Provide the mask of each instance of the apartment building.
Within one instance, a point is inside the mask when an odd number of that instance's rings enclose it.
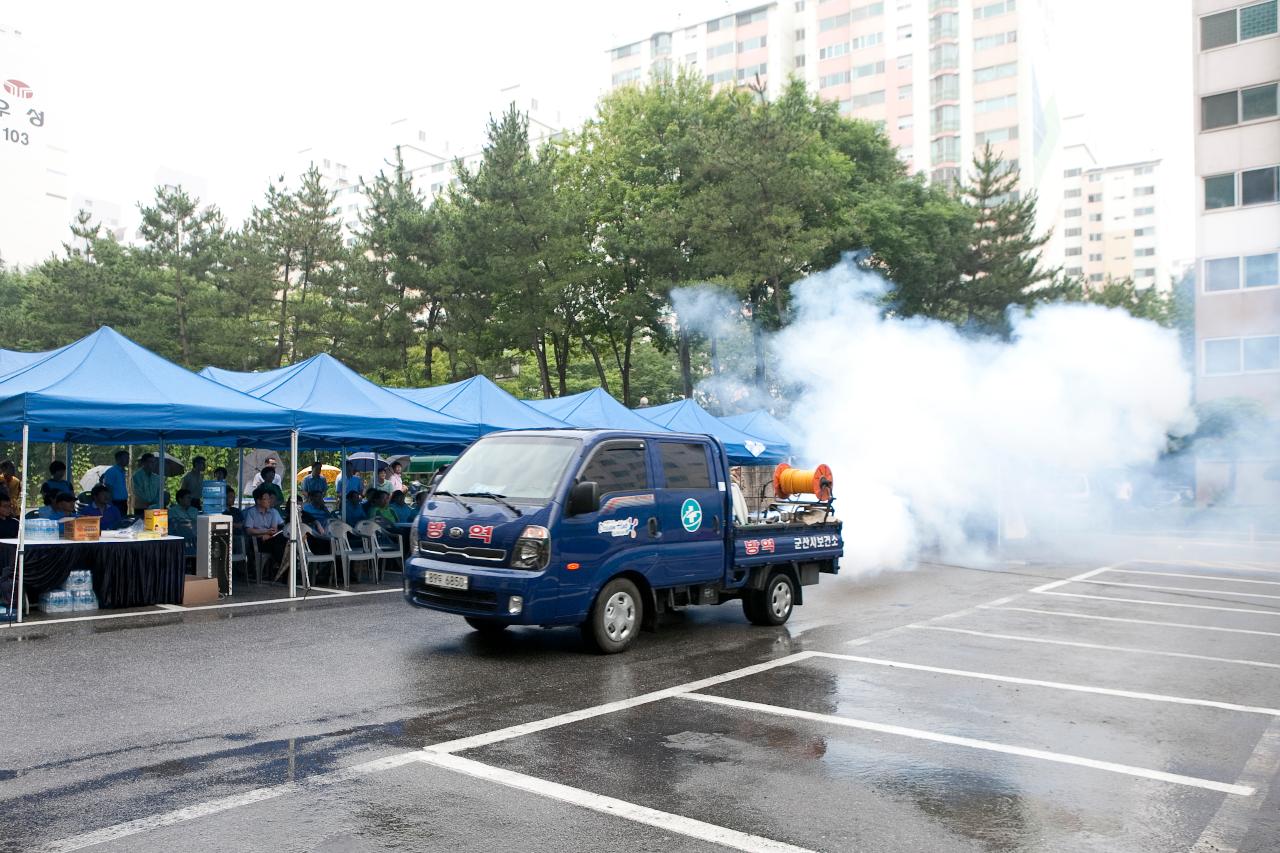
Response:
[[[910,170],[926,172],[933,181],[957,182],[967,171],[975,152],[987,144],[1020,169],[1022,193],[1034,189],[1056,197],[1060,183],[1058,118],[1047,48],[1049,24],[1043,0],[780,0],[615,46],[607,53],[611,87],[645,81],[653,74],[681,66],[695,70],[716,85],[761,85],[768,95],[775,94],[793,74],[824,98],[837,102],[843,114],[879,123]],[[1055,206],[1040,206],[1040,227],[1053,226]]]
[[[1132,279],[1139,287],[1169,288],[1175,269],[1160,218],[1168,212],[1163,201],[1161,163],[1159,159],[1105,166],[1099,165],[1085,143],[1064,146],[1061,198],[1041,201],[1058,205],[1057,225],[1045,252],[1048,263],[1062,266],[1066,275],[1083,280],[1087,286],[1101,287],[1108,280]]]
[[[1196,326],[1197,400],[1208,401],[1242,397],[1259,401],[1272,419],[1280,423],[1280,121],[1277,106],[1277,83],[1280,79],[1280,37],[1277,30],[1277,1],[1243,2],[1236,0],[1194,0],[1195,157],[1197,189],[1196,257],[1197,261]],[[1204,498],[1221,489],[1228,476],[1239,501],[1280,500],[1280,462],[1273,449],[1247,465],[1201,459],[1198,466],[1199,490]]]

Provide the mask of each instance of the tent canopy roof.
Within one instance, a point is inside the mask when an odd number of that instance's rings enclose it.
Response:
[[[455,450],[467,446],[476,436],[475,428],[455,418],[413,403],[369,381],[328,354],[319,354],[289,367],[252,374],[235,374],[229,370],[215,373],[254,397],[293,411],[299,433],[300,446],[312,448],[351,446],[378,450],[407,449]]]
[[[457,418],[477,427],[477,435],[497,430],[540,428],[564,428],[565,423],[524,403],[484,376],[477,376],[461,381],[439,386],[423,388],[387,388],[387,390],[414,403]]]
[[[719,419],[746,434],[763,440],[767,443],[782,445],[795,444],[795,433],[789,426],[762,408],[753,411]]]
[[[706,433],[718,437],[725,446],[731,462],[742,465],[772,464],[785,459],[789,451],[789,445],[772,443],[744,433],[707,412],[694,401],[688,399],[667,404],[635,410],[637,414],[669,430],[692,433]]]
[[[653,430],[656,425],[627,408],[600,387],[578,394],[543,400],[525,400],[528,405],[569,425],[585,428],[604,428],[628,430]]]
[[[70,441],[89,444],[144,443],[162,439],[170,442],[233,446],[287,441],[293,422],[291,413],[277,406],[256,399],[199,376],[147,350],[105,325],[90,335],[0,377],[0,434],[7,440],[20,440],[22,423],[29,424],[32,441]]]

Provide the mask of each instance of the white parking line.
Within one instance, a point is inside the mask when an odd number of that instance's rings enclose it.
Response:
[[[1280,768],[1280,719],[1276,719],[1264,732],[1236,783],[1240,785],[1254,787],[1258,796],[1249,800],[1225,799],[1213,817],[1209,820],[1196,844],[1190,849],[1190,853],[1235,853],[1248,836],[1258,812],[1268,800],[1269,789]]]
[[[1061,617],[1166,627],[1261,636],[1280,638],[1280,632],[1272,632],[1249,629],[1234,628],[1162,621],[1107,616],[1032,608],[1014,607],[994,607],[980,606],[984,609],[1021,612]]]
[[[698,693],[690,693],[678,697],[683,699],[864,730],[1067,764],[1243,796],[1254,794],[1254,788],[1246,785],[1233,784],[1043,750],[1033,749],[994,742],[848,718]]]
[[[1200,580],[1258,584],[1280,586],[1280,581],[1272,581],[1216,575],[1206,575],[1131,569],[1116,569],[1115,572],[1119,574],[1131,574],[1180,578]]]
[[[995,633],[967,629],[928,625],[919,625],[918,629],[940,631],[1005,640],[1098,650],[1133,653],[1234,664],[1280,669],[1280,663],[1276,663],[1156,650],[1036,637]]]
[[[710,686],[756,674],[812,657],[817,653],[806,651],[706,678],[617,701],[590,707],[543,719],[437,744],[424,748],[434,753],[450,753],[459,752],[599,716],[625,710]]]
[[[1124,564],[1122,562],[1108,566],[1099,568],[1068,578],[1044,584],[1029,590],[1027,592],[1036,593],[1046,592],[1071,583],[1082,581],[1105,572]]]
[[[812,656],[892,668],[935,673],[945,675],[1087,693],[1157,702],[1215,708],[1225,710],[1274,716],[1280,715],[1280,709],[1243,705],[1217,701],[1092,686],[946,668],[882,659],[823,652],[813,652]]]
[[[1274,572],[1280,572],[1280,564],[1246,560],[1232,561],[1204,561],[1177,559],[1169,560],[1131,559],[1127,563],[1170,566],[1202,566],[1210,568],[1220,568]]]
[[[1164,585],[1092,580],[1082,581],[1088,584],[1175,592],[1231,595],[1243,597],[1279,600],[1280,595],[1274,594],[1255,593],[1232,590],[1197,588],[1188,588]]]
[[[1072,593],[1056,591],[1049,591],[1041,594],[1065,597],[1096,600],[1143,605],[1182,608],[1210,610],[1259,615],[1280,616],[1280,610],[1263,610],[1172,602],[1154,601],[1077,593]]]
[[[195,805],[118,824],[56,841],[42,847],[43,853],[67,853],[214,814],[232,809],[331,784],[421,761],[421,752],[414,751],[399,754],[312,776],[301,780],[251,790],[234,795],[206,801]]]
[[[661,811],[539,778],[507,770],[452,754],[434,752],[429,749],[419,754],[420,760],[428,764],[598,812],[730,848],[753,853],[812,853],[806,849],[764,837],[746,833],[675,814]]]

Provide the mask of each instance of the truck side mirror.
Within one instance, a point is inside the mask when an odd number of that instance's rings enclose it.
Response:
[[[570,491],[568,503],[568,515],[573,516],[594,512],[599,509],[600,501],[600,493],[598,483],[591,481],[576,483]]]

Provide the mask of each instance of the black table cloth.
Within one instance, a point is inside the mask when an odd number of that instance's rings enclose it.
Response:
[[[86,569],[91,571],[94,589],[100,608],[118,608],[160,604],[182,604],[185,570],[184,543],[180,538],[163,540],[101,541],[66,543],[27,542],[24,564],[24,588],[32,600],[42,592],[62,587],[71,571]],[[17,546],[0,542],[0,601],[7,599],[11,586]]]

